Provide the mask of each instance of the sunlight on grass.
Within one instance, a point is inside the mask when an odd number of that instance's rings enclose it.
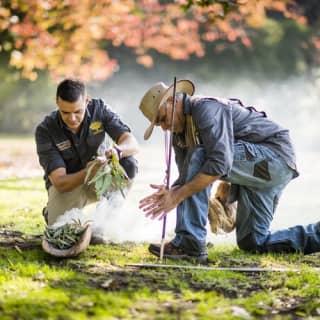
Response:
[[[8,228],[18,230],[28,234],[37,234],[44,229],[44,223],[42,215],[42,208],[45,206],[47,199],[46,191],[44,187],[43,179],[39,177],[40,178],[26,179],[14,179],[0,180],[0,208],[1,226],[5,226]]]

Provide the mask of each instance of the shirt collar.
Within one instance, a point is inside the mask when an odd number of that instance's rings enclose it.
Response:
[[[92,102],[92,100],[90,99],[86,108],[85,116],[85,120],[86,119],[90,120],[91,118],[91,114],[89,110],[89,106]]]
[[[61,115],[58,109],[57,111],[57,121],[60,127],[63,128],[65,127],[65,125],[61,117]]]
[[[183,111],[185,115],[187,114],[191,114],[191,101],[190,96],[186,94],[184,98],[183,105]]]
[[[80,130],[82,131],[88,124],[90,119],[91,119],[91,115],[90,112],[87,107],[85,111],[85,115],[81,125],[82,126]],[[67,132],[71,132],[71,130],[67,127],[63,121],[60,113],[58,109],[57,111],[57,121],[59,126],[63,129],[69,131]]]
[[[64,123],[61,117],[61,115],[59,111],[59,108],[57,111],[57,121],[60,127],[63,128],[67,128]],[[90,100],[87,107],[86,106],[85,115],[83,121],[86,121],[91,119],[91,114],[88,107],[91,102],[91,100]]]

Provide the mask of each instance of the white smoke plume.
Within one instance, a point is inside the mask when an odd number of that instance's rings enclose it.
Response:
[[[133,201],[132,196],[128,195],[128,199],[124,199],[120,193],[114,193],[110,198],[104,198],[94,206],[90,206],[90,210],[82,210],[75,208],[68,211],[63,215],[59,217],[53,227],[57,227],[64,224],[72,222],[73,219],[78,219],[83,223],[87,221],[91,221],[92,232],[93,236],[100,238],[107,242],[120,243],[125,241],[144,242],[149,241],[160,242],[162,229],[162,221],[154,221],[146,218],[141,210],[136,206],[131,205]],[[173,237],[173,226],[172,219],[168,218],[168,222],[167,235]]]

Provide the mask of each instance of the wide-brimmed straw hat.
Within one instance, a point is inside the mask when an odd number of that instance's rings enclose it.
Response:
[[[158,113],[160,107],[169,97],[173,95],[173,85],[167,86],[162,82],[157,83],[148,90],[142,99],[139,107],[144,115],[151,123],[145,132],[144,137],[145,140],[149,139],[152,133]],[[176,93],[185,93],[191,96],[194,94],[195,88],[194,84],[189,80],[180,80],[176,82]]]

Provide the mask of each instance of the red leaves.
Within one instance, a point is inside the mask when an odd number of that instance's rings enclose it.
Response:
[[[218,3],[212,4],[205,7],[193,6],[187,11],[182,10],[181,5],[185,1],[177,0],[173,3],[165,5],[156,0],[143,0],[139,1],[127,0],[116,1],[106,0],[97,1],[93,0],[76,1],[72,0],[13,0],[6,5],[0,5],[0,31],[7,31],[11,38],[1,48],[11,52],[11,64],[22,70],[22,75],[31,79],[35,79],[37,75],[37,70],[46,69],[56,78],[63,77],[67,75],[79,77],[86,81],[107,79],[118,68],[116,60],[109,58],[107,51],[100,49],[108,45],[117,46],[124,45],[134,49],[137,56],[137,62],[149,68],[153,66],[153,60],[149,53],[153,50],[168,55],[174,59],[188,59],[192,54],[200,57],[204,55],[204,41],[214,41],[222,39],[232,42],[239,40],[245,46],[250,46],[251,42],[246,31],[248,27],[258,28],[264,24],[267,9],[279,11],[285,16],[304,22],[304,17],[287,9],[287,4],[294,5],[292,0],[259,0],[248,1],[233,8],[226,16],[222,5]],[[314,46],[319,47],[318,41],[314,41]]]

